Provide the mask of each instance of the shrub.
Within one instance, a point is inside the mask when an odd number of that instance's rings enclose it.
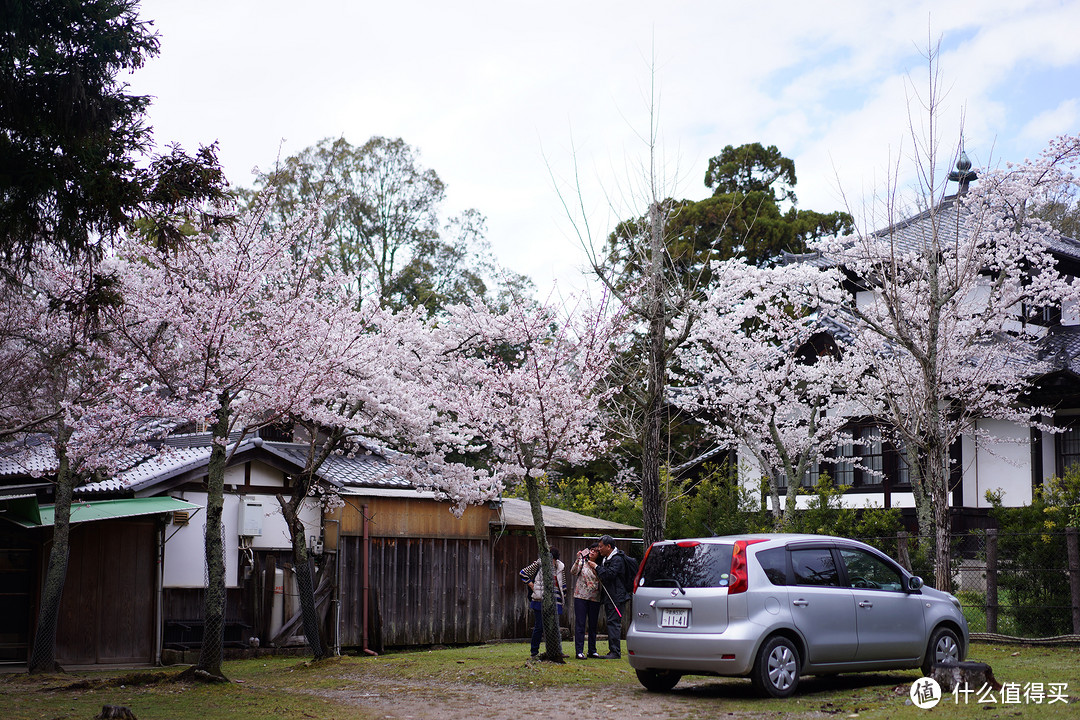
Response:
[[[987,491],[987,499],[993,505],[989,515],[997,522],[999,530],[998,556],[999,560],[998,586],[1002,596],[1010,598],[1012,605],[1002,605],[1003,614],[1010,618],[1020,634],[1032,637],[1050,636],[1070,632],[1071,624],[1071,599],[1068,574],[1063,568],[1063,559],[1067,557],[1065,527],[1080,525],[1080,467],[1073,465],[1063,478],[1052,478],[1036,489],[1030,504],[1020,508],[1003,507],[1001,491]]]

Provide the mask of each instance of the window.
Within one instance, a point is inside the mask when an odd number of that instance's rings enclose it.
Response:
[[[873,426],[865,426],[859,430],[861,464],[859,484],[863,486],[870,486],[881,485],[883,481],[884,456],[880,430]]]
[[[785,548],[773,548],[768,550],[760,551],[755,556],[769,580],[774,585],[782,586],[787,585],[787,554]]]
[[[796,585],[827,586],[839,586],[839,579],[834,559],[830,549],[826,548],[796,549],[791,551],[791,561],[794,578]]]
[[[903,587],[901,573],[894,567],[877,556],[862,550],[842,548],[840,554],[845,566],[849,583],[851,587],[863,589],[878,589],[892,591],[901,591]]]
[[[907,450],[902,446],[896,451],[897,460],[896,484],[900,486],[910,486],[910,467],[907,458]]]
[[[835,452],[835,460],[833,464],[833,480],[835,485],[839,487],[849,487],[854,484],[855,472],[854,457],[855,459],[855,446],[852,440],[848,440],[837,445]]]
[[[641,572],[640,585],[646,587],[676,587],[689,588],[726,587],[730,579],[733,546],[729,544],[698,543],[682,545],[672,544],[655,545],[649,551],[647,561]]]
[[[1074,424],[1066,429],[1058,435],[1058,452],[1059,474],[1063,475],[1068,469],[1072,465],[1080,463],[1080,425]]]

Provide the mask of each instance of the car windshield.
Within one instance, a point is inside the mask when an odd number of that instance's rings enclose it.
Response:
[[[678,587],[685,588],[728,587],[733,545],[727,544],[697,543],[692,545],[685,543],[656,545],[652,547],[641,573],[640,587]]]

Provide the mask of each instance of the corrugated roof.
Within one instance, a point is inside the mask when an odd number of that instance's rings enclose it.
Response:
[[[155,497],[88,501],[84,500],[72,502],[70,512],[70,523],[75,523],[167,513],[182,510],[196,510],[202,506],[167,496]],[[28,528],[40,526],[51,526],[54,522],[54,505],[44,505],[39,508],[40,516],[38,523],[12,517],[11,521]]]
[[[641,528],[592,517],[571,511],[546,506],[542,506],[545,527],[549,529],[577,532],[584,534],[625,533],[640,532]],[[502,525],[509,529],[532,529],[534,526],[531,507],[528,501],[515,498],[503,498],[501,511]]]

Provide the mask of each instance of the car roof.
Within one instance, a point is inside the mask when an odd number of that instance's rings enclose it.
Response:
[[[794,540],[821,541],[841,541],[858,542],[845,538],[834,536],[800,533],[778,533],[753,533],[717,536],[673,539],[662,541],[670,543],[690,541],[707,542],[747,540],[781,540],[790,542]]]
[[[733,543],[740,540],[767,542],[770,544],[754,549],[763,549],[767,547],[788,546],[794,544],[828,544],[837,543],[867,548],[872,546],[854,539],[835,536],[801,533],[749,533],[745,534],[676,539],[660,541],[664,544],[672,544],[680,542],[696,542],[714,544],[722,544]]]

